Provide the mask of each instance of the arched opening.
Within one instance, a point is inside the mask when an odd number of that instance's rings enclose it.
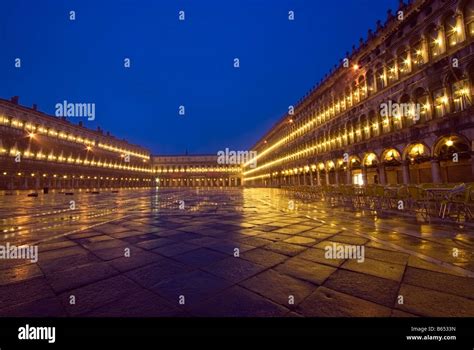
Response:
[[[449,111],[449,99],[445,88],[443,87],[436,89],[433,93],[433,116],[436,118],[441,118],[445,116]]]
[[[358,80],[359,96],[359,100],[361,101],[367,97],[367,90],[366,79],[364,75],[361,75]]]
[[[369,121],[369,125],[371,130],[372,135],[375,137],[380,135],[380,130],[381,128],[379,114],[375,111],[371,110],[373,111],[369,111],[368,116]]]
[[[454,182],[470,182],[474,181],[474,177],[472,173],[471,157],[470,153],[471,149],[469,142],[465,137],[458,135],[442,136],[436,143],[434,147],[433,154],[435,158],[439,159],[441,167],[441,175],[443,182],[453,183]]]
[[[361,138],[364,140],[369,140],[371,136],[369,120],[367,116],[363,115],[360,118],[360,126],[361,132],[363,137]]]
[[[445,33],[446,43],[448,50],[455,47],[457,44],[463,40],[463,33],[462,28],[459,17],[455,16],[454,12],[450,11],[445,17],[443,22],[444,28]]]
[[[330,160],[331,161],[327,161],[325,166],[325,170],[328,174],[327,177],[329,180],[328,184],[335,184],[338,182],[338,178],[336,182],[337,175],[336,177],[336,167],[334,161]]]
[[[411,64],[412,70],[418,70],[421,66],[427,62],[426,52],[425,47],[425,42],[422,37],[418,36],[415,37],[414,37],[410,40],[411,54]]]
[[[384,166],[385,175],[386,179],[386,184],[397,184],[402,183],[401,164],[401,157],[400,152],[394,148],[390,148],[383,151],[381,157],[381,161]]]
[[[367,153],[366,153],[363,159],[363,167],[364,165],[363,171],[364,169],[365,174],[363,174],[363,180],[365,184],[376,184],[380,183],[379,175],[378,173],[377,166],[379,162],[377,155],[373,152],[369,152]]]
[[[375,88],[374,73],[372,70],[368,70],[366,74],[366,88],[367,94],[368,96],[372,95],[375,91]]]
[[[352,184],[359,185],[363,185],[364,183],[362,171],[362,166],[361,168],[362,163],[359,157],[357,156],[351,156],[349,159],[349,169],[350,181]]]
[[[426,121],[431,119],[431,108],[429,96],[428,92],[424,88],[418,87],[420,88],[415,89],[413,93],[413,99],[416,106],[416,110],[419,112],[419,116],[418,122],[415,118],[415,122],[422,123]]]
[[[350,108],[352,105],[352,96],[350,87],[346,87],[345,92],[345,94],[346,108]]]
[[[411,127],[419,121],[421,112],[421,107],[415,103],[410,95],[406,94],[401,96],[400,100],[403,116],[403,127]]]
[[[430,60],[434,60],[435,59],[443,52],[442,50],[443,44],[443,40],[441,36],[440,30],[436,28],[437,27],[433,24],[428,27],[428,28],[426,32],[426,36],[428,41],[428,49]]]
[[[397,66],[397,61],[395,58],[391,57],[387,59],[386,64],[387,84],[390,85],[394,83],[398,80],[399,76]]]
[[[356,81],[355,80],[352,84],[352,100],[354,105],[358,103],[360,100],[360,95],[359,91],[358,82]]]
[[[385,88],[386,86],[386,76],[383,65],[378,64],[380,65],[377,65],[375,76],[376,86],[376,90],[379,91]]]
[[[453,68],[448,75],[446,79],[446,85],[450,91],[450,95],[452,99],[452,104],[453,112],[459,112],[464,110],[471,106],[471,97],[469,81],[468,77],[461,70],[457,68]]]
[[[467,36],[472,37],[474,37],[474,0],[469,0],[465,6],[464,8],[463,15],[464,19],[465,29]]]
[[[416,142],[410,144],[405,147],[403,154],[403,159],[407,160],[409,163],[410,179],[411,183],[419,184],[422,183],[429,183],[433,182],[431,170],[430,155],[430,151],[428,147],[424,144],[420,142]]]
[[[402,77],[407,75],[412,72],[411,71],[411,56],[410,51],[408,47],[402,46],[397,51],[397,63],[399,74]]]

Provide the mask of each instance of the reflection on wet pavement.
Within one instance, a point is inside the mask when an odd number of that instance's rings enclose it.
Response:
[[[472,228],[449,225],[419,223],[409,218],[332,208],[323,203],[304,203],[277,189],[167,189],[153,190],[136,189],[94,194],[83,191],[70,195],[59,193],[29,197],[24,194],[0,197],[0,246],[12,245],[39,246],[38,263],[23,259],[0,259],[0,314],[4,316],[455,316],[474,316],[474,234]],[[327,246],[364,247],[364,262],[345,257],[329,260],[325,254]]]

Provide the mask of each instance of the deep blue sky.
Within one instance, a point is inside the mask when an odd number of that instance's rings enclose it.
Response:
[[[399,0],[350,0],[332,1],[310,0],[199,0],[182,1],[163,0],[16,0],[2,2],[0,13],[0,97],[4,98],[19,95],[21,104],[30,106],[35,102],[41,111],[54,114],[54,104],[64,101],[96,103],[96,120],[84,124],[95,129],[99,125],[116,136],[147,147],[155,154],[198,153],[214,153],[226,147],[236,150],[247,150],[286,112],[288,105],[293,104],[311,88],[362,36],[366,38],[367,28],[374,28],[377,19],[385,20],[387,8],[396,9]],[[131,57],[132,68],[123,69],[124,57]],[[182,8],[186,13],[186,21],[178,22],[178,12]],[[15,57],[22,58],[22,69],[13,68]],[[182,103],[186,108],[186,116],[178,116],[178,107]],[[288,10],[295,10],[295,21],[287,21]],[[234,56],[240,58],[241,68],[233,69]],[[69,10],[76,10],[76,21],[69,21]]]

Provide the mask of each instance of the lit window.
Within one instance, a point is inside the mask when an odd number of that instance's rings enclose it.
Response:
[[[466,26],[466,30],[469,36],[474,37],[474,0],[470,0],[467,4],[464,11],[464,18]]]
[[[449,101],[444,89],[440,89],[436,91],[435,91],[433,95],[434,97],[434,111],[435,117],[442,117],[447,113],[448,103]]]
[[[467,80],[463,80],[458,82],[457,82],[452,85],[454,110],[457,112],[464,110],[471,105],[470,98],[470,94],[468,82]]]

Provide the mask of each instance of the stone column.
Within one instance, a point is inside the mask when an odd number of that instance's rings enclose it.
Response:
[[[327,169],[325,172],[325,177],[326,185],[330,185],[330,181],[329,172]]]
[[[335,184],[338,185],[339,185],[339,170],[337,169],[335,169]]]
[[[314,185],[313,172],[311,169],[309,173],[310,177],[310,186],[312,187]]]
[[[386,185],[387,183],[385,168],[385,165],[382,163],[381,162],[378,166],[379,182],[382,185]]]
[[[318,168],[317,173],[317,185],[320,186],[321,186],[321,180],[320,171]]]
[[[434,157],[431,161],[431,169],[432,179],[433,183],[442,183],[442,180],[440,163],[439,159],[435,158]]]
[[[410,177],[409,166],[409,162],[408,160],[404,160],[403,162],[402,160],[402,170],[403,180],[403,184],[407,185],[410,184]]]
[[[365,166],[362,166],[361,171],[362,169],[362,180],[364,185],[367,185],[368,184],[367,169]]]
[[[471,152],[471,178],[474,178],[474,141],[472,142],[473,146]]]

